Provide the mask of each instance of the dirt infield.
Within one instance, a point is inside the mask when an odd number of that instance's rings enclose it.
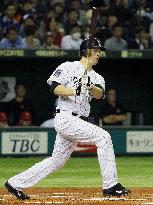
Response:
[[[16,205],[21,204],[19,205],[32,204],[57,204],[66,205],[70,204],[77,205],[102,205],[100,204],[108,205],[112,204],[113,205],[146,205],[153,204],[153,188],[131,189],[131,196],[129,197],[113,198],[104,198],[102,194],[102,192],[100,188],[51,188],[31,188],[33,189],[28,189],[27,188],[26,193],[30,195],[31,200],[19,201],[17,200],[4,189],[0,189],[0,204],[7,205]]]

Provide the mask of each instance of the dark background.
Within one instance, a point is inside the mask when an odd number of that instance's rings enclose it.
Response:
[[[99,63],[94,69],[105,78],[106,84],[106,89],[114,87],[117,91],[118,101],[123,104],[127,111],[133,112],[133,116],[136,113],[142,112],[144,117],[144,125],[153,125],[153,94],[152,90],[153,80],[153,60],[127,59],[102,59]],[[49,88],[46,81],[58,65],[68,60],[72,61],[72,59],[46,58],[36,58],[12,59],[0,59],[0,76],[15,76],[18,81],[24,83],[27,89],[27,96],[32,100],[36,114],[36,124],[38,125],[46,119],[50,118],[55,97],[51,96]],[[98,110],[100,105],[99,101],[93,101],[92,106],[91,115],[93,113],[98,114]],[[79,60],[78,58],[73,60]]]

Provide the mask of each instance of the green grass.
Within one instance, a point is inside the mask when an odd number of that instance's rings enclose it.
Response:
[[[102,183],[98,161],[96,157],[88,158],[76,158],[72,157],[67,163],[64,168],[60,169],[55,173],[47,177],[38,183],[35,187],[101,187]],[[131,187],[153,187],[153,165],[152,167],[153,160],[153,156],[149,156],[145,157],[117,157],[116,159],[118,172],[119,180],[124,186]],[[2,187],[5,181],[15,174],[19,173],[24,170],[38,162],[44,159],[42,158],[0,158],[0,186]]]

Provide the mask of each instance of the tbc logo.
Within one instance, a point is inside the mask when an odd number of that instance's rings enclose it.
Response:
[[[12,152],[15,152],[13,153],[18,152],[25,153],[32,152],[36,152],[38,151],[40,147],[40,143],[39,139],[31,140],[33,141],[26,139],[11,139],[11,142],[13,142]]]

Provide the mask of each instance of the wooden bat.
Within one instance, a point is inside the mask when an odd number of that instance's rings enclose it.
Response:
[[[93,7],[92,10],[92,15],[90,29],[89,35],[89,39],[88,48],[91,49],[93,40],[94,38],[96,28],[96,24],[99,12],[99,8],[95,7]]]
[[[101,4],[101,0],[93,0],[91,1],[92,13],[91,22],[90,26],[89,39],[88,45],[87,60],[88,58],[87,63],[87,67],[88,69],[89,59],[90,54],[91,56],[91,51],[92,45],[94,38],[96,28],[97,20],[99,12],[99,8]],[[84,78],[86,78],[85,82],[86,80],[86,83],[89,79],[88,75],[87,74],[87,68],[84,73],[83,79]]]
[[[98,6],[100,6],[101,2],[101,0],[93,0],[92,2],[91,0],[92,14],[90,27],[89,38],[88,46],[87,59],[88,59],[87,63],[87,67],[88,67],[89,59],[90,54],[91,56],[91,51],[92,45],[94,38],[96,28],[97,20],[99,12],[99,10]],[[87,74],[87,70],[85,70],[85,74]]]

